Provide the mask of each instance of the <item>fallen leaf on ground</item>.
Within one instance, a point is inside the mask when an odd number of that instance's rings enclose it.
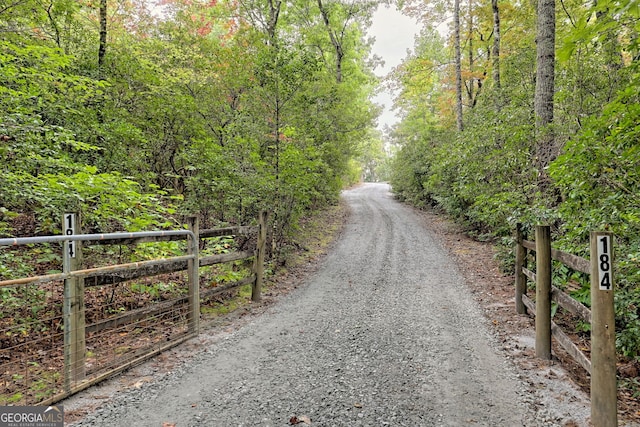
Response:
[[[308,417],[304,416],[296,417],[298,416],[294,416],[290,418],[289,422],[291,425],[295,425],[303,423],[306,424],[311,424],[311,419]]]

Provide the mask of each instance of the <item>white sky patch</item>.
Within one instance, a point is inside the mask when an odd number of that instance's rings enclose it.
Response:
[[[382,77],[389,73],[393,68],[400,64],[407,55],[407,51],[413,49],[415,36],[420,30],[415,20],[402,14],[394,8],[381,5],[373,16],[372,25],[368,31],[368,35],[376,37],[372,52],[383,59],[385,63],[383,67],[378,67],[375,71],[376,75]],[[391,110],[393,94],[386,92],[382,92],[373,99],[375,103],[383,105],[384,109],[379,119],[378,129],[382,130],[387,125],[391,126],[399,120]]]

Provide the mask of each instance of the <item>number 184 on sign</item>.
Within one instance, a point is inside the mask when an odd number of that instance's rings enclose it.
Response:
[[[613,284],[612,271],[611,236],[607,235],[598,236],[597,255],[598,257],[599,289],[607,291],[612,289]]]

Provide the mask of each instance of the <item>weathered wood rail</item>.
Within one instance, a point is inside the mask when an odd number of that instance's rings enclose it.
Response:
[[[29,361],[29,356],[19,357],[20,352],[29,353],[29,340],[0,350],[1,371],[8,377],[1,380],[6,386],[4,390],[0,387],[0,404],[51,404],[152,357],[197,335],[200,329],[200,303],[218,294],[251,284],[251,300],[260,301],[264,268],[267,214],[263,212],[259,217],[258,226],[242,226],[200,230],[197,218],[189,218],[189,230],[100,234],[73,234],[12,239],[0,239],[0,247],[57,242],[63,242],[63,272],[59,273],[0,281],[0,289],[48,286],[47,293],[55,295],[57,286],[64,281],[63,300],[53,305],[62,306],[62,312],[48,320],[52,326],[47,326],[47,338],[57,347],[63,347],[63,367],[50,366],[40,369],[41,362]],[[169,275],[187,271],[186,294],[164,301],[159,301],[121,312],[116,311],[109,316],[88,322],[84,296],[91,290],[116,286],[120,283],[163,275]],[[182,241],[187,241],[186,254],[158,259],[90,268],[83,268],[83,247],[110,245],[134,246],[143,243]],[[200,284],[200,268],[212,265],[250,259],[254,259],[250,276],[235,281],[201,289]],[[205,239],[241,235],[255,238],[255,250],[233,252],[202,256],[198,248]],[[151,331],[153,336],[137,335],[139,341],[151,344],[144,346],[124,344],[115,349],[99,348],[106,334],[129,334],[132,329],[137,334]],[[100,370],[94,367],[96,353],[110,354],[113,359],[104,363]],[[44,382],[36,376],[56,370],[62,370]],[[81,230],[78,214],[65,217],[76,221],[75,229]],[[34,335],[34,346],[42,339]],[[165,324],[171,329],[168,336]],[[53,360],[57,358],[53,355],[47,359]],[[52,354],[60,350],[53,348]]]
[[[526,241],[520,224],[516,229],[515,301],[516,311],[520,314],[530,313],[535,315],[536,340],[536,356],[543,359],[551,359],[551,336],[591,375],[591,417],[593,424],[600,427],[617,426],[617,404],[615,326],[613,295],[613,278],[608,274],[605,284],[601,278],[603,265],[609,273],[612,265],[611,248],[605,245],[605,255],[600,249],[600,242],[611,242],[612,234],[603,232],[592,232],[590,243],[590,261],[574,255],[551,248],[550,226],[535,226],[535,241]],[[586,307],[552,284],[552,260],[559,261],[575,271],[591,275],[591,309]],[[587,356],[551,318],[551,305],[552,301],[591,325],[591,359]],[[527,269],[527,252],[535,254],[536,272]],[[534,283],[536,292],[535,303],[527,294],[527,279]]]

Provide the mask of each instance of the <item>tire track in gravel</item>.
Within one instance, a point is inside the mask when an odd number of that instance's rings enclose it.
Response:
[[[393,200],[386,184],[368,184],[343,193],[353,212],[340,241],[327,257],[318,271],[306,284],[269,309],[266,313],[215,346],[197,355],[184,367],[162,380],[123,394],[83,420],[78,425],[100,425],[161,426],[164,421],[179,426],[286,426],[292,416],[308,417],[315,426],[541,426],[527,394],[514,369],[499,351],[480,311],[475,305],[454,263],[424,227],[413,211]]]

